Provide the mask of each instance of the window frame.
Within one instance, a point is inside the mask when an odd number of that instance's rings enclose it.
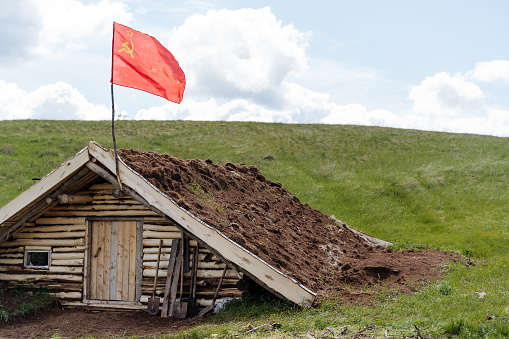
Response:
[[[25,248],[24,255],[24,259],[23,264],[25,269],[43,269],[47,270],[51,267],[51,263],[52,249],[50,248]],[[39,266],[29,265],[28,258],[29,260],[29,254],[32,253],[48,253],[48,264],[44,266]]]

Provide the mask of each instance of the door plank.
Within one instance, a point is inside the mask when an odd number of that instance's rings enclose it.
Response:
[[[128,293],[129,297],[128,301],[136,301],[136,256],[137,224],[139,224],[135,221],[130,222],[129,243],[129,271],[128,269],[129,275],[129,291]]]
[[[117,265],[117,257],[118,247],[117,243],[118,239],[118,223],[115,221],[111,221],[111,238],[110,253],[109,286],[108,284],[109,292],[109,300],[116,300],[116,290],[117,270],[115,269]]]
[[[105,221],[93,222],[97,224],[97,228],[92,232],[96,231],[98,240],[98,247],[97,251],[91,254],[97,256],[91,260],[96,261],[97,269],[97,274],[95,278],[97,282],[96,285],[97,294],[96,295],[96,299],[102,300],[104,297],[103,289],[104,269],[105,271],[104,264],[105,240]]]
[[[109,295],[110,268],[111,264],[111,235],[112,221],[104,221],[104,237],[105,235],[104,244],[104,261],[103,265],[104,269],[103,283],[102,284],[103,296],[102,300],[110,300]]]
[[[115,295],[115,300],[123,301],[122,290],[123,283],[124,255],[124,223],[125,222],[121,221],[116,222],[117,226],[117,242],[116,265],[116,272]]]
[[[98,222],[92,222],[92,228],[91,251],[91,255],[90,280],[90,294],[92,299],[98,299],[97,288],[97,261],[95,257],[95,253],[96,253],[99,245],[98,242],[98,234],[96,230],[98,226]]]

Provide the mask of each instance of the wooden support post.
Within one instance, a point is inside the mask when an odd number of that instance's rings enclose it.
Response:
[[[172,242],[170,258],[169,259],[165,289],[163,300],[163,304],[161,313],[161,317],[173,316],[173,308],[176,298],[176,294],[177,288],[180,272],[181,258],[178,254],[180,253],[181,241],[180,239],[174,239]]]

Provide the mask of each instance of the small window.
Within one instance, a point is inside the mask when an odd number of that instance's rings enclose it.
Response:
[[[51,258],[51,249],[27,249],[25,252],[25,268],[44,269],[49,269]]]

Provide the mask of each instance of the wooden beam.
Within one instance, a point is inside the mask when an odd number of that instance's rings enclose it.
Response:
[[[0,209],[0,225],[25,208],[31,203],[49,194],[57,185],[66,180],[82,167],[89,159],[89,153],[87,148],[83,148],[80,152],[70,159],[63,163],[56,169],[15,198]]]
[[[93,200],[93,196],[89,195],[67,194],[62,194],[57,196],[57,198],[60,204],[83,204],[94,201]]]
[[[54,274],[16,274],[0,273],[0,280],[15,281],[31,282],[46,281],[61,281],[78,282],[82,282],[82,275],[76,275],[64,274],[60,275]]]
[[[15,246],[25,246],[29,245],[38,246],[46,246],[50,247],[59,246],[80,246],[84,245],[84,238],[78,238],[76,239],[16,239],[9,242],[10,245]]]
[[[84,231],[64,232],[58,232],[42,233],[36,232],[38,233],[24,233],[26,232],[16,234],[13,238],[14,239],[50,239],[73,238],[77,238],[84,237],[85,235],[85,231],[83,230]]]
[[[84,217],[42,217],[38,219],[34,222],[38,225],[85,225],[85,222],[86,218]]]

